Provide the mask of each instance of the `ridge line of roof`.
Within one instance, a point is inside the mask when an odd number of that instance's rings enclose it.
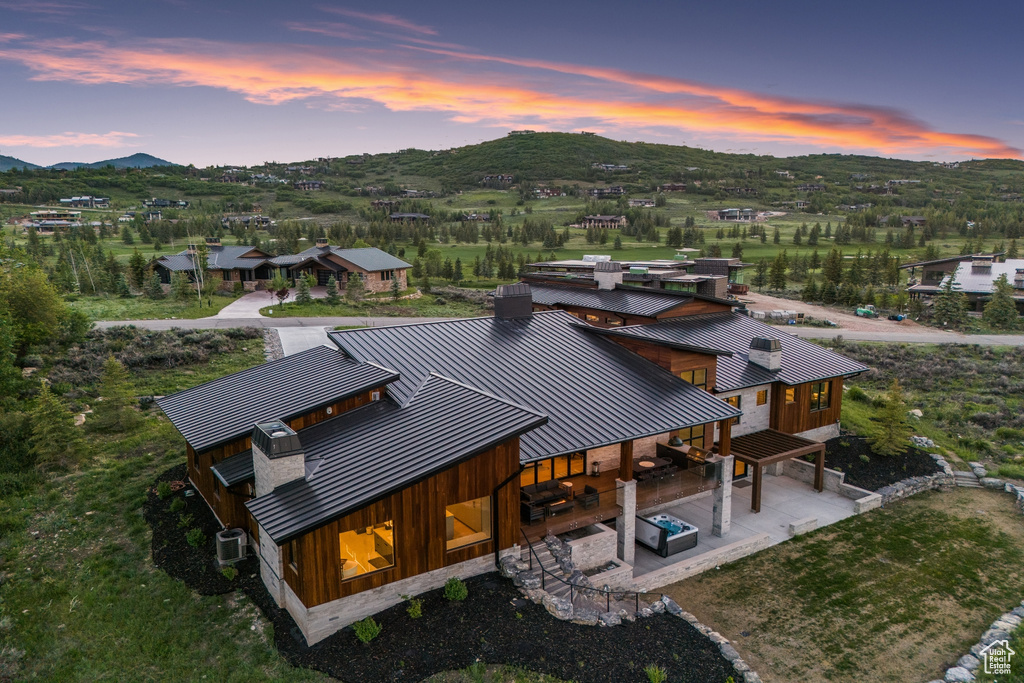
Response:
[[[429,371],[424,380],[413,394],[409,402],[413,400],[427,380],[431,377],[435,377],[492,399],[509,406],[537,416],[542,417],[547,421],[548,417],[546,414],[488,391],[454,379],[435,371]]]
[[[640,336],[631,334],[626,334],[620,331],[621,328],[613,329],[601,328],[580,322],[570,324],[584,331],[605,336],[615,336],[630,339],[641,339],[654,344],[682,350],[698,352],[718,356],[733,356],[735,352],[724,350],[685,344],[666,340]],[[644,327],[642,324],[628,327]],[[679,318],[672,318],[669,320],[676,320]],[[684,318],[689,316],[679,316]]]

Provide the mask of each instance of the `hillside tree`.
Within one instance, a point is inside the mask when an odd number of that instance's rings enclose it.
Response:
[[[1020,328],[1020,319],[1013,296],[1014,290],[1008,281],[1007,275],[1003,272],[993,284],[993,292],[990,301],[985,304],[983,311],[983,320],[994,328],[1006,330],[1015,330]]]
[[[912,431],[907,418],[907,411],[902,389],[897,378],[893,379],[878,415],[878,420],[874,431],[867,439],[874,452],[884,456],[894,456],[902,453],[908,448],[908,441]]]

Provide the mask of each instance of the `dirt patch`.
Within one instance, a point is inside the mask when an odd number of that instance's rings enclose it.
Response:
[[[885,456],[874,453],[865,438],[845,433],[826,442],[825,466],[845,473],[844,482],[870,491],[876,491],[881,488],[907,478],[934,474],[941,469],[926,452],[913,448],[908,448],[904,453],[894,456]]]
[[[411,619],[403,603],[374,615],[383,630],[369,645],[360,643],[349,627],[308,648],[290,615],[275,605],[259,577],[257,560],[252,556],[236,566],[239,572],[235,580],[226,579],[217,566],[213,539],[220,526],[198,494],[186,498],[184,489],[161,501],[153,489],[144,505],[144,516],[152,528],[154,564],[202,595],[222,594],[237,590],[244,592],[273,625],[274,641],[279,653],[293,666],[313,669],[348,682],[419,681],[442,672],[463,669],[479,661],[509,665],[581,683],[648,681],[643,667],[653,664],[665,668],[670,682],[721,683],[736,673],[713,644],[682,619],[664,614],[612,628],[580,626],[554,619],[544,608],[523,599],[511,583],[494,572],[468,580],[469,596],[464,602],[449,602],[438,589],[422,595],[422,618]],[[187,529],[202,528],[208,542],[195,549],[184,540]],[[157,481],[182,481],[186,476],[184,464],[164,472]],[[185,529],[177,526],[182,513],[194,516]],[[184,510],[170,511],[173,500],[186,501]]]
[[[837,323],[841,329],[849,331],[897,331],[904,332],[927,331],[928,329],[908,319],[901,321],[890,321],[884,318],[874,319],[861,318],[854,315],[852,309],[846,310],[784,298],[774,297],[764,294],[751,292],[738,298],[746,304],[748,309],[757,311],[788,310],[796,311],[820,320],[830,320]]]
[[[848,519],[727,566],[663,589],[686,609],[731,640],[747,662],[769,683],[811,680],[850,681],[901,681],[935,679],[974,643],[995,617],[1020,602],[1024,575],[1024,519],[1006,494],[983,490],[961,490],[921,494],[881,510]]]

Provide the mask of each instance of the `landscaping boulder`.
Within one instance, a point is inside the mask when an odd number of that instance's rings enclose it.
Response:
[[[1004,482],[1000,479],[988,477],[979,477],[979,482],[983,487],[993,489],[1000,489],[1004,488]]]
[[[571,618],[573,614],[573,608],[570,602],[563,598],[546,594],[542,600],[542,604],[549,613],[558,619],[567,620]]]
[[[949,669],[946,672],[944,680],[947,683],[969,683],[976,680],[974,674],[962,667],[957,666]]]
[[[577,609],[573,610],[571,622],[576,624],[590,626],[598,625],[600,614],[596,609],[582,607]]]
[[[616,626],[622,624],[622,619],[617,613],[607,612],[599,615],[600,624],[604,626]]]
[[[962,656],[958,661],[956,665],[969,671],[975,671],[980,665],[980,660],[972,655],[969,654]]]
[[[684,612],[678,604],[668,596],[663,596],[661,600],[665,606],[667,613],[677,616],[682,616]]]

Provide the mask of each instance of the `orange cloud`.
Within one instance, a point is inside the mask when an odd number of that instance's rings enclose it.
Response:
[[[319,10],[340,15],[381,24],[390,27],[427,35],[436,35],[437,31],[430,27],[416,24],[395,15],[380,13],[367,13],[348,9],[325,6],[318,6]]]
[[[111,131],[104,134],[73,132],[65,132],[58,134],[36,136],[32,135],[0,135],[0,146],[43,148],[93,146],[104,147],[124,147],[134,138],[141,137],[136,134],[116,131]]]
[[[326,49],[291,45],[250,46],[199,40],[151,40],[136,46],[52,40],[39,44],[0,44],[0,58],[19,62],[34,73],[34,79],[78,82],[202,86],[234,91],[254,103],[273,104],[306,100],[339,110],[374,102],[395,111],[443,111],[454,121],[486,125],[525,125],[536,128],[579,127],[627,130],[655,128],[753,140],[791,142],[833,148],[899,155],[938,153],[962,156],[1019,157],[1021,151],[991,137],[940,132],[904,113],[889,108],[817,102],[771,96],[677,79],[605,68],[474,54],[456,50],[403,47]]]

